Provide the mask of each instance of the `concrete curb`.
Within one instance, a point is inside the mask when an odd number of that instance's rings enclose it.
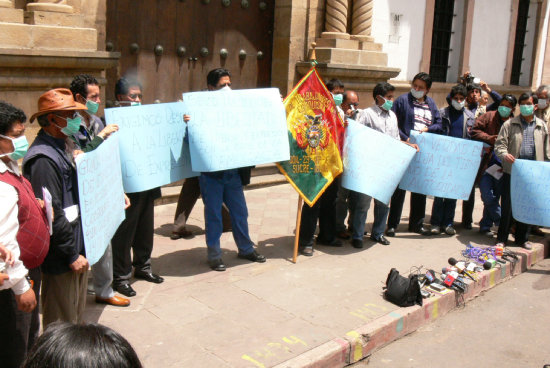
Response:
[[[347,333],[344,337],[334,339],[285,362],[278,364],[274,368],[327,368],[342,367],[359,361],[392,342],[410,333],[444,315],[456,308],[459,296],[456,292],[452,291],[445,294],[424,299],[423,307],[417,306],[401,308],[391,312]],[[478,296],[483,292],[492,288],[496,285],[526,271],[538,262],[549,256],[550,252],[550,243],[547,239],[544,244],[534,242],[532,251],[521,248],[509,248],[520,258],[514,266],[509,262],[499,268],[495,268],[478,274],[478,280],[468,282],[468,290],[464,295],[464,302],[468,301]]]

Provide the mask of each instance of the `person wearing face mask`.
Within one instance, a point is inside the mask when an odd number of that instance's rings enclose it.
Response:
[[[510,119],[503,124],[495,143],[495,151],[503,166],[502,214],[497,236],[498,246],[506,246],[512,217],[510,187],[512,166],[516,158],[528,160],[550,161],[550,145],[548,129],[546,123],[535,116],[538,100],[537,95],[531,92],[521,94],[518,100],[520,107],[520,116]],[[529,225],[516,221],[515,240],[515,245],[528,249],[532,249],[532,245],[528,241]]]
[[[538,100],[537,108],[535,112],[536,117],[540,118],[542,120],[547,123],[548,128],[550,131],[550,106],[548,93],[550,89],[550,86],[546,85],[542,85],[537,88],[536,93]]]
[[[8,277],[0,286],[0,361],[3,367],[19,367],[38,336],[39,330],[39,310],[37,300],[39,294],[41,277],[39,267],[48,251],[50,238],[46,217],[41,204],[36,199],[29,181],[21,175],[17,161],[27,153],[28,143],[24,134],[26,117],[22,110],[0,100],[0,201],[2,210],[0,212],[0,272],[6,273]]]
[[[439,111],[433,99],[427,96],[432,84],[432,80],[428,73],[420,72],[413,79],[410,92],[402,95],[397,98],[392,106],[392,110],[396,115],[398,123],[400,137],[402,141],[408,142],[411,129],[421,132],[437,133],[442,131],[442,125]],[[430,230],[424,227],[424,223],[426,200],[426,195],[415,193],[411,193],[410,204],[409,227],[409,231],[418,233],[424,235],[430,235]],[[387,224],[386,235],[394,237],[400,221],[406,192],[398,187],[392,197],[390,205],[390,211]]]
[[[73,146],[69,145],[69,137],[77,132],[81,123],[79,112],[86,111],[86,106],[74,101],[70,89],[59,88],[48,91],[40,96],[38,102],[38,111],[30,119],[31,124],[36,118],[41,128],[23,160],[23,174],[30,181],[35,197],[43,199],[43,187],[51,193],[54,215],[50,239],[50,247],[45,259],[41,266],[42,278],[42,287],[41,298],[44,328],[51,323],[60,320],[77,323],[81,321],[86,299],[88,264],[85,254],[83,235],[79,210],[78,187],[76,169],[73,158]]]
[[[332,95],[337,109],[341,119],[344,120],[345,116],[341,106],[344,100],[343,95],[345,92],[345,87],[343,83],[339,79],[333,78],[326,85],[327,88]]]
[[[221,259],[222,254],[220,240],[223,231],[222,210],[223,203],[227,206],[231,219],[233,237],[238,249],[238,258],[260,263],[266,262],[266,257],[258,253],[254,247],[254,243],[250,238],[248,227],[248,212],[243,190],[243,177],[238,168],[213,172],[202,172],[199,177],[200,190],[204,206],[204,210],[208,264],[212,270],[221,272],[226,270],[225,262]],[[221,67],[210,71],[207,76],[207,86],[209,91],[231,91],[231,79],[229,71]],[[183,116],[186,121],[190,120],[192,116]]]
[[[87,107],[87,111],[82,114],[82,121],[78,132],[71,137],[77,144],[83,152],[89,152],[96,148],[114,132],[118,130],[118,126],[113,124],[106,127],[102,120],[96,115],[101,101],[99,84],[95,77],[87,74],[79,74],[73,78],[70,87],[74,99]]]
[[[135,290],[131,287],[130,282],[133,266],[135,278],[158,284],[164,281],[162,277],[152,272],[151,263],[151,255],[153,247],[154,233],[154,200],[162,195],[159,187],[148,190],[126,194],[130,200],[131,206],[126,209],[125,219],[120,225],[111,241],[113,260],[113,289],[127,297],[132,297],[136,295]],[[142,101],[142,85],[138,80],[124,76],[116,82],[115,89],[115,95],[120,106],[140,106]]]
[[[373,92],[374,106],[359,111],[357,118],[357,122],[375,130],[379,131],[396,139],[400,140],[398,125],[396,115],[392,110],[395,87],[387,82],[381,82],[374,87]],[[371,201],[371,197],[361,193],[352,191],[351,202],[353,205],[353,209],[351,217],[353,218],[353,228],[352,245],[357,248],[362,248],[362,242],[367,214]],[[384,236],[384,231],[390,207],[375,199],[374,216],[374,220],[370,239],[381,244],[386,245],[390,244],[389,240]],[[418,146],[405,141],[402,142],[413,147],[418,151]]]
[[[444,134],[453,137],[469,139],[471,129],[474,124],[474,113],[464,108],[465,104],[467,92],[466,88],[461,84],[457,84],[451,90],[449,99],[448,97],[449,106],[440,110]],[[436,235],[440,234],[442,230],[448,235],[455,235],[456,231],[453,225],[457,200],[453,199],[436,197],[433,203],[431,219],[431,234]]]
[[[93,76],[85,74],[80,74],[74,77],[70,85],[70,89],[74,97],[75,101],[85,104],[88,110],[82,113],[82,121],[78,132],[71,137],[81,151],[87,152],[94,150],[106,139],[114,132],[118,130],[118,126],[113,124],[106,127],[101,119],[96,115],[101,102],[99,85],[97,80]],[[93,289],[96,295],[96,302],[116,306],[129,306],[131,300],[115,295],[111,285],[113,281],[113,271],[112,248],[110,243],[106,249],[104,254],[91,268],[92,271]]]
[[[477,118],[471,133],[471,139],[485,143],[490,146],[485,149],[485,153],[482,159],[478,176],[479,187],[482,200],[484,204],[483,214],[480,223],[479,232],[491,238],[495,236],[491,229],[493,225],[498,226],[501,218],[501,207],[499,203],[502,191],[502,178],[498,173],[502,173],[502,164],[499,158],[494,154],[494,145],[503,123],[513,117],[513,111],[517,104],[517,99],[511,94],[503,95],[497,111],[490,111]],[[498,172],[494,173],[495,168]]]

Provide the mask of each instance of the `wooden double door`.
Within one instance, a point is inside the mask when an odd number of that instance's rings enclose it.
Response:
[[[119,67],[108,71],[107,100],[114,100],[114,85],[120,76],[135,74],[143,84],[144,103],[171,102],[181,99],[182,92],[199,91],[206,88],[206,75],[212,68],[223,67],[231,72],[233,88],[239,89],[270,86],[274,13],[274,0],[107,0],[106,49],[121,52]]]

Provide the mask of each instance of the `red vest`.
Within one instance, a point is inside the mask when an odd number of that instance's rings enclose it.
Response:
[[[16,237],[20,250],[20,258],[27,269],[35,268],[41,265],[49,250],[50,239],[49,230],[47,224],[47,219],[43,210],[36,199],[30,182],[22,176],[18,176],[6,170],[4,173],[0,173],[0,181],[8,184],[14,187],[18,193],[18,215],[19,229]]]

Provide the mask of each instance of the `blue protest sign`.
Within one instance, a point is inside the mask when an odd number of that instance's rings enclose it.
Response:
[[[549,188],[550,178],[550,163],[546,162],[516,159],[512,166],[511,179],[511,191],[512,213],[514,218],[519,221],[528,224],[543,226],[550,226],[550,192]]]
[[[366,194],[388,205],[392,196],[404,173],[415,154],[415,149],[392,137],[348,119],[348,124],[346,131],[343,158],[344,170],[342,180],[342,186],[348,189]]]
[[[79,155],[76,159],[80,208],[86,255],[90,264],[96,263],[103,255],[105,250],[120,224],[125,218],[125,205],[120,162],[118,133],[114,133],[96,149],[90,152]]]
[[[428,133],[419,133],[411,130],[410,142],[418,144],[420,151],[413,159],[399,185],[401,189],[432,196],[454,199],[468,200],[480,165],[483,143],[469,140]]]
[[[262,89],[196,92],[183,94],[183,100],[187,107],[191,118],[188,130],[192,167],[195,172],[207,172],[223,170],[289,160],[290,156],[289,142],[286,119],[286,114],[278,89],[274,88]]]
[[[183,116],[187,111],[184,104],[180,102],[175,103],[157,104],[139,106],[111,108],[104,111],[107,124],[115,124],[119,125],[120,153],[124,190],[129,193],[144,191],[190,177],[197,176],[191,169],[191,163],[188,143],[184,139],[186,133]]]

